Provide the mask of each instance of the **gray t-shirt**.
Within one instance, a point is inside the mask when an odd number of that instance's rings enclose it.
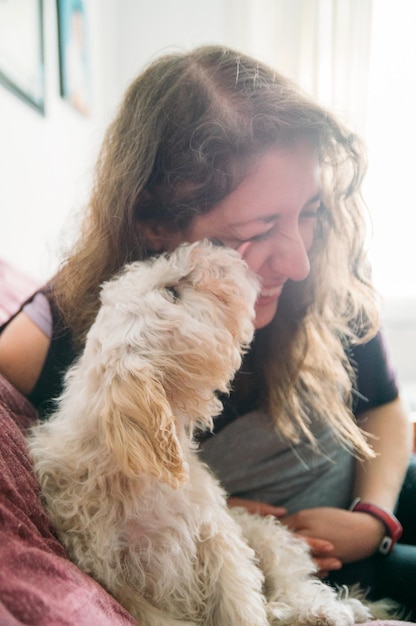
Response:
[[[306,440],[295,446],[289,444],[274,428],[268,415],[260,409],[255,411],[253,404],[241,418],[235,401],[224,413],[214,421],[215,434],[207,438],[201,445],[201,457],[211,468],[230,495],[287,507],[289,514],[308,507],[327,506],[347,508],[351,505],[355,466],[355,459],[336,439],[332,430],[316,420],[311,426],[319,445],[318,451]],[[382,331],[368,342],[348,348],[348,355],[357,375],[357,390],[353,398],[353,411],[358,420],[366,411],[393,401],[398,395],[398,388],[394,370],[391,366]]]
[[[321,424],[316,424],[314,430],[319,447],[319,451],[306,440],[294,446],[277,433],[269,416],[261,410],[256,410],[236,419],[201,444],[200,457],[212,470],[228,493],[232,495],[287,508],[289,514],[305,508],[324,506],[347,508],[351,504],[355,462],[353,456],[336,439],[331,429]]]

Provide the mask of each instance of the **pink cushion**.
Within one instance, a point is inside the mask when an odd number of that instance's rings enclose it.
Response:
[[[64,550],[53,534],[51,527],[41,505],[37,483],[33,475],[22,432],[36,417],[36,413],[28,401],[24,398],[0,376],[0,606],[0,626],[91,626],[96,623],[102,626],[126,626],[136,624],[132,617],[101,587],[66,558]]]

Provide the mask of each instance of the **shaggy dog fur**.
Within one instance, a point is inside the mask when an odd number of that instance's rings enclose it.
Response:
[[[228,392],[230,382],[253,335],[254,306],[258,290],[257,282],[236,252],[204,242],[180,246],[175,252],[127,266],[120,275],[103,286],[101,308],[88,336],[84,353],[67,374],[66,387],[57,410],[50,420],[35,427],[28,441],[48,513],[70,557],[83,570],[93,576],[130,611],[142,626],[265,626],[269,624],[299,626],[323,624],[345,626],[370,619],[370,610],[357,599],[339,596],[314,576],[315,568],[305,543],[298,539],[274,519],[251,515],[240,509],[227,510],[225,494],[211,473],[198,459],[192,437],[195,427],[207,429],[222,408],[215,392]]]

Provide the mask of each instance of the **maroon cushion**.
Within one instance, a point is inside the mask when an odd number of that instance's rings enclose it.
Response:
[[[36,412],[27,400],[16,391],[4,378],[0,377],[0,626],[91,626],[96,623],[102,626],[127,626],[137,623],[111,596],[91,578],[82,572],[66,558],[63,547],[56,539],[42,507],[37,483],[33,474],[22,431],[36,418]]]

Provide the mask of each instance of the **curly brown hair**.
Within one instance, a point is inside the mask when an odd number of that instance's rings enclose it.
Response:
[[[363,146],[358,138],[290,81],[272,69],[242,53],[220,46],[203,46],[192,51],[166,55],[153,62],[128,88],[118,113],[106,133],[98,159],[93,189],[79,238],[53,280],[54,297],[80,348],[98,309],[100,285],[128,262],[148,257],[143,225],[158,224],[176,234],[185,232],[195,216],[208,212],[237,186],[255,157],[272,148],[285,148],[307,139],[317,150],[322,170],[323,206],[320,214],[318,232],[310,255],[312,272],[304,282],[287,284],[280,300],[278,314],[269,326],[257,332],[251,357],[255,374],[254,380],[261,390],[264,404],[274,417],[277,427],[294,442],[304,435],[312,439],[310,421],[314,415],[332,425],[343,443],[365,454],[371,454],[368,444],[352,418],[351,403],[354,375],[345,352],[345,345],[366,340],[376,332],[378,321],[375,293],[371,284],[365,253],[365,207],[359,190],[366,167]]]

